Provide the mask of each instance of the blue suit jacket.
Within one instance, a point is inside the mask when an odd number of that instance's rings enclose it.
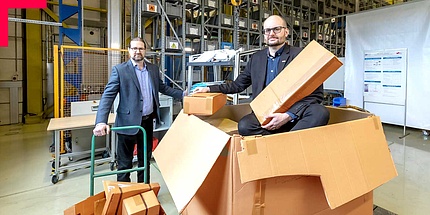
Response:
[[[219,85],[210,86],[210,92],[221,92],[226,94],[233,93],[237,93],[241,92],[247,88],[252,84],[252,100],[264,89],[267,69],[267,64],[268,52],[267,48],[264,49],[253,54],[243,72],[231,83]],[[321,103],[324,97],[323,92],[323,85],[320,85],[315,91],[308,96],[297,102],[287,111],[300,117],[305,109],[311,104],[316,103]],[[281,56],[278,65],[278,69],[280,73],[284,68],[301,52],[302,48],[286,45]]]
[[[137,77],[131,60],[112,67],[112,72],[100,101],[95,123],[107,123],[108,117],[109,114],[116,96],[119,92],[119,104],[117,110],[116,120],[114,125],[115,127],[122,126],[141,125],[143,103],[145,98],[142,98],[142,95],[139,82]],[[183,97],[183,92],[180,90],[171,88],[170,86],[165,85],[159,77],[159,69],[156,65],[146,62],[145,62],[149,73],[152,86],[152,93],[154,100],[154,113],[157,113],[157,117],[159,117],[159,92],[179,99]],[[138,133],[138,129],[128,129],[126,130],[118,130],[117,133],[131,135]]]

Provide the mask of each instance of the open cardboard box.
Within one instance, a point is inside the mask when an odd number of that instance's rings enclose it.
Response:
[[[268,119],[263,118],[272,113],[285,113],[291,108],[293,104],[309,95],[315,90],[329,77],[339,68],[342,66],[342,62],[332,53],[315,41],[311,41],[279,74],[276,77],[250,104],[257,118],[262,125],[267,124]]]
[[[188,114],[201,115],[211,115],[213,114],[226,104],[227,96],[226,94],[218,93],[199,93],[188,96],[185,96],[183,100],[185,100],[183,102],[184,110],[183,108],[184,113]]]
[[[239,214],[355,214],[360,215],[373,213],[372,190],[395,177],[397,173],[387,145],[379,117],[363,112],[329,107],[331,115],[330,125],[282,134],[243,138],[238,135],[232,135],[232,125],[245,115],[251,112],[249,105],[225,106],[210,117],[199,117],[180,113],[154,152],[156,161],[177,208],[183,214],[217,214],[224,215]]]

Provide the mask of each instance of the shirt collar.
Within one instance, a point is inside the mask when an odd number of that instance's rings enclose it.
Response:
[[[285,43],[275,54],[275,56],[271,56],[268,48],[267,51],[267,56],[270,58],[274,58],[278,57],[282,54],[284,49],[286,45]]]

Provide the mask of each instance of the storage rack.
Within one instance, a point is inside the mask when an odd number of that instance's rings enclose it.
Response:
[[[263,21],[271,14],[277,14],[286,18],[290,32],[288,43],[294,46],[305,47],[310,41],[315,40],[339,57],[343,57],[345,53],[345,34],[346,20],[345,15],[363,10],[371,9],[388,5],[397,2],[386,0],[251,0],[244,0],[240,6],[233,6],[230,0],[141,0],[142,4],[155,3],[159,6],[160,10],[156,15],[150,13],[145,17],[152,20],[152,42],[158,55],[155,59],[159,60],[161,71],[167,71],[167,75],[180,84],[185,88],[187,78],[185,70],[190,55],[200,53],[209,50],[228,48],[237,49],[241,46],[245,50],[258,49],[264,46],[264,39],[261,33]],[[233,72],[233,68],[225,65],[220,72],[228,74]],[[168,45],[173,42],[178,44],[174,50]],[[202,73],[209,73],[210,69],[201,67]],[[229,80],[231,76],[224,75]]]

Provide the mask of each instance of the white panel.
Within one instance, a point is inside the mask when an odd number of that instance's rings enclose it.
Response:
[[[0,104],[0,110],[3,110],[1,111],[0,112],[0,125],[5,125],[10,124],[10,118],[9,114],[10,116],[9,110],[10,112],[9,104]]]
[[[345,67],[343,66],[341,66],[338,70],[327,79],[324,83],[324,89],[337,90],[344,90],[344,85],[345,71]],[[345,62],[345,58],[344,57],[340,57],[339,60],[343,63]]]
[[[391,124],[403,126],[405,122],[404,123],[405,113],[405,106],[396,105],[392,105],[379,103],[365,102],[365,104],[364,109],[365,109],[381,117],[382,122]],[[386,111],[381,111],[381,110],[385,110]]]
[[[9,88],[0,88],[0,103],[8,103],[10,102],[9,93]]]
[[[96,114],[98,109],[99,104],[99,100],[94,100],[96,101],[91,101],[73,102],[71,104],[71,116],[78,116],[83,115]]]
[[[430,72],[427,71],[430,66],[430,32],[429,24],[430,22],[430,1],[417,1],[380,9],[347,16],[346,37],[345,74],[345,96],[351,105],[363,107],[363,73],[364,69],[363,58],[365,50],[391,49],[406,48],[408,51],[406,107],[406,125],[410,127],[425,129],[430,129],[430,116],[426,107],[430,107],[430,99],[427,99],[430,94]],[[400,112],[399,108],[388,105],[386,106],[376,106],[374,112],[379,115],[384,115],[389,112],[395,117],[401,118],[393,121],[400,121],[404,113]]]
[[[11,59],[0,59],[0,66],[1,64],[0,73],[0,80],[3,81],[8,80],[6,81],[11,81],[13,77],[16,73],[15,62],[15,60]]]
[[[16,59],[15,58],[15,39],[13,38],[9,38],[8,42],[8,46],[6,47],[1,47],[0,50],[0,58]]]
[[[85,27],[84,30],[84,39],[87,43],[91,44],[95,44],[100,45],[100,29],[98,28],[93,28]]]

